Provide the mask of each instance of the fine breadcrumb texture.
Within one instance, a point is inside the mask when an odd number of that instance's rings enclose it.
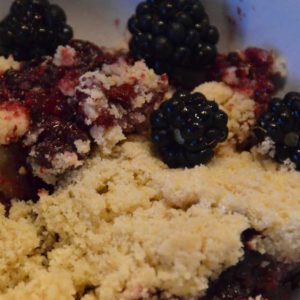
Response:
[[[91,142],[89,141],[85,141],[78,139],[80,140],[76,140],[74,143],[76,147],[78,153],[81,154],[86,154],[90,152],[91,148]]]
[[[99,146],[100,149],[103,154],[110,154],[115,145],[116,145],[120,142],[126,139],[125,135],[124,135],[121,127],[117,125],[112,127],[105,130],[102,126],[93,126],[90,131],[90,133],[94,140]]]
[[[45,270],[41,270],[35,274],[35,278],[26,283],[27,284],[21,283],[13,290],[9,290],[5,295],[1,296],[1,300],[9,300],[32,299],[41,300],[39,299],[48,300],[70,300],[75,299],[74,297],[76,292],[70,276],[71,275],[66,272],[59,271],[55,272],[48,272]]]
[[[81,77],[79,86],[77,88],[78,100],[83,111],[85,124],[90,127],[90,133],[96,143],[106,152],[117,143],[121,141],[125,138],[124,133],[129,133],[133,131],[137,131],[145,125],[149,115],[153,108],[163,100],[163,97],[168,88],[168,81],[166,77],[157,75],[146,66],[144,62],[139,61],[132,65],[128,64],[124,59],[119,59],[116,63],[109,65],[104,65],[100,71],[88,72]],[[105,119],[113,121],[106,121],[112,124],[103,124]],[[112,132],[116,135],[112,138]]]
[[[30,244],[23,254],[16,253],[15,241],[5,246],[6,252],[15,259],[23,277],[12,280],[11,264],[4,260],[2,278],[4,283],[1,292],[5,295],[20,295],[22,290],[29,290],[34,283],[36,293],[48,289],[43,281],[38,284],[33,271],[44,272],[46,267],[49,275],[68,274],[60,277],[59,284],[71,282],[77,294],[81,295],[86,287],[92,287],[96,299],[136,299],[124,296],[144,292],[154,287],[190,299],[205,292],[209,278],[214,279],[226,268],[237,263],[243,254],[240,235],[249,226],[263,233],[257,247],[285,261],[299,261],[300,206],[298,202],[300,174],[296,172],[276,171],[266,168],[249,153],[240,154],[233,151],[230,155],[216,157],[210,165],[187,170],[170,170],[154,154],[149,143],[141,138],[133,137],[115,150],[112,157],[104,158],[97,156],[89,161],[85,167],[75,172],[53,196],[44,195],[37,205],[14,203],[10,219],[5,221],[20,227],[23,233],[20,238],[30,234],[38,241],[33,245],[34,238],[30,237]],[[16,228],[9,229],[6,225],[5,232],[7,240],[15,240]],[[41,254],[44,260],[37,261]],[[63,299],[74,299],[70,295]],[[28,227],[22,226],[26,220]],[[13,288],[9,292],[7,286]]]
[[[300,179],[300,173],[295,171],[289,171],[282,169],[278,169],[276,164],[268,160],[264,161],[247,152],[239,153],[229,150],[225,153],[221,153],[207,166],[202,166],[187,170],[171,170],[158,167],[158,163],[153,163],[146,153],[139,155],[143,148],[148,146],[135,144],[136,153],[131,156],[138,164],[143,165],[145,169],[152,173],[152,184],[161,191],[163,199],[171,206],[185,208],[196,203],[208,208],[216,206],[225,213],[232,212],[238,213],[248,218],[252,228],[263,233],[263,237],[260,241],[258,248],[267,247],[268,253],[274,254],[278,259],[289,261],[299,261],[300,257],[299,253],[300,243],[299,233],[300,227],[300,207],[299,202],[300,188],[298,183]],[[293,242],[294,247],[285,247]],[[129,144],[125,144],[124,149],[126,150]],[[128,152],[133,152],[131,148]]]
[[[255,249],[273,255],[280,260],[290,262],[300,262],[300,206],[299,202],[300,188],[300,173],[282,168],[257,152],[236,152],[229,142],[226,151],[219,151],[210,164],[189,169],[170,169],[159,160],[150,143],[143,137],[132,136],[104,157],[97,154],[86,163],[84,167],[66,178],[54,195],[42,194],[39,203],[14,202],[8,218],[4,216],[4,208],[0,214],[0,299],[91,300],[125,300],[150,299],[156,289],[165,291],[166,295],[178,296],[192,300],[204,294],[210,280],[216,279],[222,271],[235,264],[244,257],[240,235],[246,228],[253,228],[262,234],[256,238]],[[234,118],[251,119],[246,116],[250,110],[237,103],[242,99],[224,85],[214,83],[205,91],[206,84],[199,89],[209,98],[217,100],[224,108],[233,97],[235,109],[229,110],[229,122],[235,122],[242,133],[244,122]],[[230,124],[232,139],[236,140],[240,133]],[[86,148],[78,140],[76,144],[79,149]],[[258,295],[255,300],[262,299]]]
[[[128,294],[140,287],[141,292],[155,287],[179,296],[200,295],[207,287],[209,278],[215,279],[223,269],[236,264],[243,254],[239,235],[248,227],[246,218],[237,214],[224,214],[217,209],[208,209],[199,204],[192,206],[185,210],[171,208],[162,200],[162,192],[151,179],[153,170],[166,170],[165,166],[152,157],[147,144],[141,141],[127,143],[120,150],[122,154],[115,159],[101,159],[97,157],[90,161],[87,166],[75,174],[71,181],[52,196],[42,196],[40,202],[31,208],[36,218],[29,223],[29,228],[21,227],[26,234],[32,234],[38,240],[32,246],[32,238],[28,239],[30,243],[26,253],[22,254],[20,263],[20,254],[16,253],[18,248],[13,237],[16,233],[16,229],[4,228],[7,240],[11,240],[11,245],[5,245],[6,251],[18,262],[18,266],[28,262],[28,253],[35,255],[47,240],[49,235],[59,235],[58,241],[52,245],[44,255],[46,262],[38,266],[44,271],[44,265],[48,266],[48,276],[58,276],[59,272],[67,275],[60,276],[60,285],[67,279],[66,286],[70,278],[78,294],[88,286],[95,286],[96,299],[121,299],[121,291],[125,290]],[[12,282],[8,274],[11,274],[10,264],[4,259],[5,271],[2,275],[4,282],[1,292],[19,296],[24,289],[25,295],[34,285],[36,294],[48,289],[47,282],[40,281],[27,267],[23,272],[28,272],[27,276],[33,276],[25,282],[23,278]],[[17,203],[13,206],[10,219],[6,221],[20,226],[27,214],[23,212],[25,206]],[[16,289],[8,292],[5,287],[8,283]],[[145,155],[149,158],[139,167]],[[137,156],[133,161],[132,155]]]
[[[223,83],[215,82],[207,82],[195,88],[194,92],[199,92],[205,95],[208,100],[212,100],[217,102],[222,110],[223,110],[228,114],[229,120],[228,124],[229,132],[229,136],[227,142],[232,144],[241,143],[248,137],[251,129],[255,122],[255,102],[251,99],[244,95],[232,89]]]

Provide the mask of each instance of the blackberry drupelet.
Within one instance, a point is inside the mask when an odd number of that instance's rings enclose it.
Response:
[[[54,53],[58,45],[66,45],[73,36],[73,31],[71,27],[66,24],[66,15],[62,8],[54,4],[50,4],[48,0],[15,0],[11,7],[8,15],[0,24],[0,55],[8,56],[8,55],[12,54],[16,60],[22,61],[40,57],[46,55],[50,55]]]
[[[153,113],[151,117],[152,139],[161,156],[163,161],[171,168],[187,167],[191,168],[197,165],[208,163],[212,158],[214,154],[214,149],[218,143],[225,141],[228,135],[228,127],[227,129],[228,116],[221,110],[215,102],[207,100],[204,95],[197,93],[192,94],[183,92],[179,92],[170,99],[162,104],[158,110]]]
[[[274,159],[280,163],[284,163],[289,160],[295,164],[297,170],[300,170],[300,93],[296,92],[287,93],[283,99],[275,98],[269,103],[268,111],[261,116],[255,129],[256,135],[262,140],[269,137],[274,143],[275,150]]]
[[[136,13],[128,20],[128,27],[132,37],[129,45],[132,54],[135,59],[145,59],[146,63],[155,70],[158,74],[167,73],[172,78],[174,74],[180,69],[191,70],[203,70],[214,62],[217,55],[217,50],[216,45],[219,39],[219,34],[217,28],[210,25],[209,19],[204,8],[199,0],[167,0],[157,1],[149,0],[139,4],[136,9]]]

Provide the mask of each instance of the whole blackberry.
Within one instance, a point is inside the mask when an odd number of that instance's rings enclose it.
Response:
[[[283,99],[275,98],[269,103],[268,111],[261,116],[255,129],[256,134],[259,138],[261,140],[269,138],[274,142],[275,151],[274,158],[278,163],[283,163],[289,160],[295,164],[297,170],[300,170],[300,93],[296,92],[287,93]]]
[[[12,5],[8,15],[0,24],[0,55],[8,56],[9,54],[13,55],[15,59],[21,61],[28,60],[46,55],[49,55],[54,53],[58,45],[66,45],[73,36],[73,31],[70,26],[66,24],[66,16],[64,10],[57,5],[48,3],[48,0],[15,0]]]
[[[137,59],[145,59],[146,63],[155,70],[158,74],[167,73],[172,77],[177,69],[182,69],[201,70],[212,63],[215,59],[217,54],[216,44],[219,39],[219,34],[217,28],[210,25],[209,19],[200,1],[196,0],[149,0],[139,4],[136,9],[136,13],[128,20],[128,27],[132,37],[129,45],[133,57]]]
[[[199,93],[190,94],[190,93],[181,92],[176,94],[169,100],[163,103],[158,110],[153,113],[151,117],[152,139],[158,150],[161,155],[163,161],[171,168],[186,167],[192,168],[196,165],[208,163],[212,158],[214,154],[214,149],[218,143],[225,141],[228,135],[228,130],[227,126],[228,118],[225,112],[219,109],[218,105],[212,101],[208,101],[205,96]]]

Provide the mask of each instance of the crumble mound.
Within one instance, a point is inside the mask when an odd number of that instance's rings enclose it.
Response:
[[[216,278],[223,269],[236,264],[243,254],[240,233],[248,227],[247,221],[243,216],[232,214],[225,215],[216,209],[211,211],[196,204],[185,211],[172,208],[162,201],[159,191],[146,184],[147,174],[142,172],[138,173],[131,166],[133,162],[129,159],[95,159],[89,162],[89,167],[75,176],[73,185],[59,191],[53,196],[43,196],[40,202],[34,206],[18,203],[13,206],[10,219],[6,220],[2,228],[11,244],[4,245],[8,254],[1,262],[3,284],[1,290],[3,299],[29,299],[21,295],[43,295],[44,299],[75,299],[74,288],[78,295],[88,287],[95,287],[93,292],[97,299],[136,299],[145,290],[157,287],[178,295],[198,295],[204,292],[208,285],[208,278]],[[27,233],[21,238],[28,239],[21,252],[13,240],[20,225],[26,223],[21,232]],[[55,288],[49,296],[48,282],[58,277],[52,284]],[[63,296],[56,293],[65,286],[69,287]],[[14,270],[11,261],[10,257],[14,257]],[[17,272],[18,276],[8,276]],[[41,276],[46,278],[45,282],[41,280]]]
[[[228,138],[226,143],[236,144],[241,143],[246,140],[249,135],[250,131],[256,120],[255,115],[255,102],[251,99],[243,94],[239,92],[234,90],[225,84],[217,82],[207,82],[195,88],[193,92],[199,92],[205,95],[207,99],[212,100],[218,103],[221,109],[226,112],[229,118],[228,124],[229,134]]]
[[[151,112],[160,105],[168,88],[168,80],[166,76],[157,76],[152,69],[149,69],[143,61],[138,61],[131,65],[124,59],[120,58],[113,64],[104,64],[101,70],[86,73],[81,76],[79,84],[76,88],[77,101],[83,113],[85,125],[90,126],[90,134],[94,140],[100,147],[103,152],[108,154],[115,145],[126,138],[124,134],[128,133],[137,132],[137,129],[145,129],[148,118]],[[111,118],[115,121],[107,128],[102,123],[104,118]]]
[[[116,147],[112,153],[102,158],[98,155],[87,161],[83,168],[73,173],[52,196],[44,194],[37,204],[18,202],[13,203],[9,218],[4,217],[4,210],[0,216],[0,251],[6,255],[0,256],[0,299],[29,299],[32,294],[38,299],[110,299],[142,299],[154,287],[190,300],[204,293],[210,279],[214,279],[227,268],[236,264],[244,256],[240,235],[246,228],[253,228],[262,233],[256,241],[257,250],[271,254],[284,261],[299,262],[300,238],[300,217],[299,188],[300,173],[279,168],[276,164],[253,153],[235,151],[231,141],[225,143],[209,165],[184,170],[167,168],[154,153],[150,143],[143,137],[132,136],[129,140]],[[224,97],[224,108],[233,95],[229,88],[226,98],[221,91],[227,89],[223,84],[212,83],[209,96],[202,85],[201,90],[208,97],[220,102]],[[251,115],[251,109],[246,105],[239,104],[237,95],[229,119],[239,115]],[[243,121],[236,121],[242,129]]]
[[[54,57],[45,57],[33,64],[29,63],[22,63],[19,70],[11,70],[1,75],[0,83],[2,92],[0,102],[6,106],[16,102],[20,106],[27,110],[27,115],[19,113],[21,116],[15,116],[5,107],[0,106],[0,145],[20,141],[26,148],[26,155],[33,174],[49,184],[55,185],[65,173],[81,166],[92,149],[86,146],[84,152],[79,152],[75,142],[80,139],[85,143],[91,143],[99,145],[103,152],[109,152],[115,144],[125,139],[127,134],[147,129],[148,118],[152,111],[162,102],[169,87],[167,75],[158,76],[142,61],[133,62],[124,52],[120,51],[110,53],[88,42],[79,40],[73,40],[66,46],[59,46]],[[1,65],[5,62],[0,60],[0,75]],[[13,123],[12,117],[18,120]]]

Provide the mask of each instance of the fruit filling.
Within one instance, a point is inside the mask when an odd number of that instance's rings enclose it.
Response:
[[[55,57],[48,57],[24,63],[20,70],[9,70],[0,78],[0,121],[1,125],[0,140],[2,145],[18,141],[22,143],[28,156],[28,161],[34,174],[50,184],[54,184],[60,175],[71,169],[79,167],[90,153],[93,142],[102,147],[103,151],[109,151],[116,143],[125,138],[125,134],[143,129],[148,118],[155,106],[161,103],[168,86],[167,76],[158,76],[142,62],[132,63],[122,52],[114,54],[105,52],[89,42],[75,40],[65,47],[58,47]]]
[[[208,74],[208,80],[215,80],[222,81],[233,88],[248,96],[256,101],[256,115],[259,116],[266,110],[271,97],[277,90],[280,81],[284,79],[286,75],[286,69],[285,62],[281,58],[277,57],[270,51],[258,48],[248,48],[243,51],[237,52],[231,52],[227,55],[219,54],[213,66]]]
[[[109,50],[83,40],[73,39],[73,31],[62,8],[45,0],[15,0],[8,14],[0,24],[0,150],[0,254],[0,299],[28,299],[137,300],[290,300],[295,280],[300,273],[299,252],[300,208],[299,204],[300,138],[300,93],[290,92],[282,99],[272,98],[286,75],[285,63],[270,51],[251,47],[242,51],[218,54],[219,30],[211,24],[201,0],[148,0],[140,3],[128,21],[131,36],[127,50]],[[242,145],[250,145],[246,151],[239,151]]]
[[[263,255],[258,252],[246,250],[244,259],[235,266],[230,268],[222,273],[219,278],[211,283],[206,296],[201,296],[194,298],[198,300],[290,300],[292,296],[293,286],[291,279],[297,277],[300,271],[300,266],[295,266],[290,264],[286,264],[278,262],[268,255]],[[137,297],[128,298],[131,300],[184,300],[185,298],[170,295],[162,290],[154,290],[148,292],[145,297],[141,292]]]
[[[206,297],[199,299],[204,300],[246,300],[250,299],[283,300],[287,300],[291,299],[293,287],[291,281],[300,271],[299,266],[291,265],[278,262],[268,255],[263,255],[255,251],[251,251],[247,250],[244,259],[235,266],[227,270],[221,275],[217,281],[212,283],[207,293]]]

